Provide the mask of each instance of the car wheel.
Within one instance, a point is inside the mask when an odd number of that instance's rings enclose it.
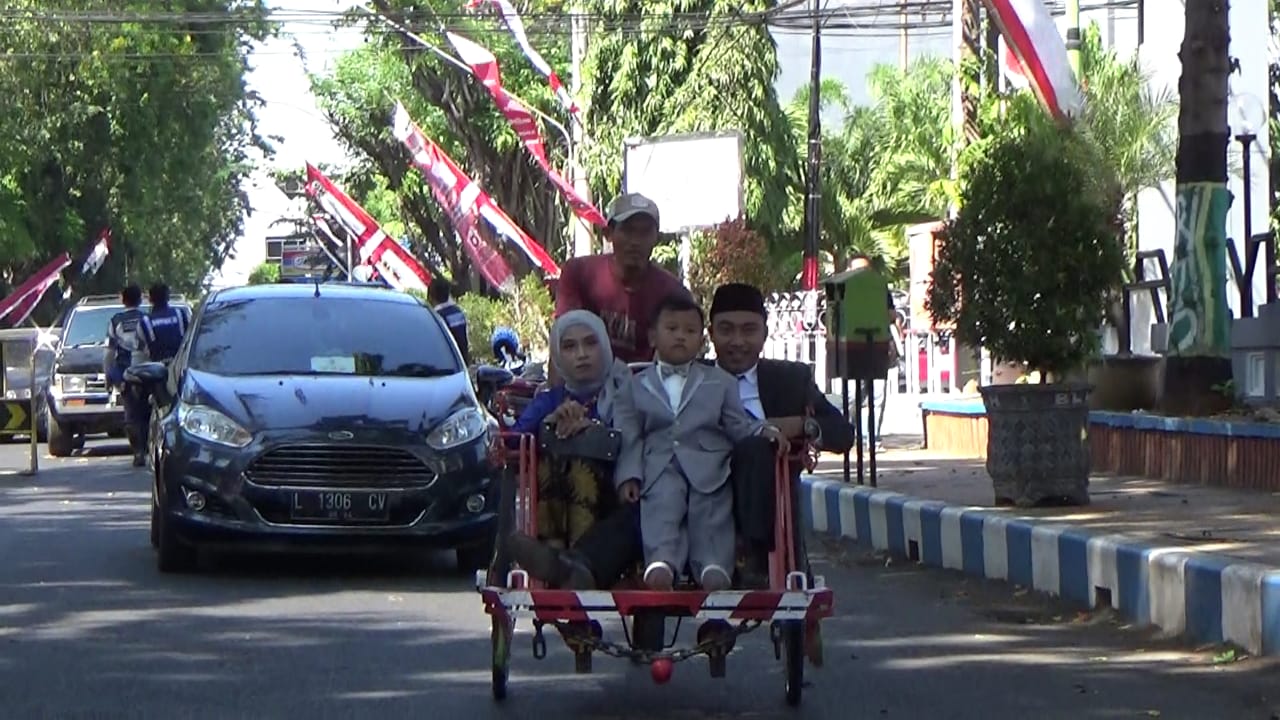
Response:
[[[46,414],[46,435],[49,454],[55,457],[69,457],[75,449],[75,436],[60,424],[52,414]]]
[[[150,543],[153,548],[158,549],[160,544],[159,510],[153,499],[151,507],[150,534]]]
[[[166,574],[190,572],[195,569],[198,561],[198,552],[195,547],[182,541],[169,523],[166,512],[153,503],[153,526],[157,551],[157,563],[159,571]]]
[[[494,555],[495,545],[495,537],[492,536],[480,542],[457,547],[455,551],[458,569],[461,573],[473,573],[477,570],[489,568]]]

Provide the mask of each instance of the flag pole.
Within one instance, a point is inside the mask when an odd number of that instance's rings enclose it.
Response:
[[[802,276],[802,289],[808,291],[817,290],[818,254],[820,242],[821,170],[821,44],[821,12],[819,0],[813,0],[811,24],[811,57],[808,120],[808,152],[806,181],[805,236]]]

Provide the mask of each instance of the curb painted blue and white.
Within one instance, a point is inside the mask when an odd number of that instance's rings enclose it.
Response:
[[[1154,626],[1197,643],[1231,643],[1254,655],[1280,655],[1280,568],[1242,562],[1180,546],[1157,546],[1123,535],[1098,533],[1060,523],[1014,516],[1005,512],[920,499],[894,492],[803,476],[800,508],[806,524],[816,532],[855,540],[862,544],[931,566],[956,570],[983,578],[1001,580],[1056,595],[1087,608],[1108,604],[1139,626]]]

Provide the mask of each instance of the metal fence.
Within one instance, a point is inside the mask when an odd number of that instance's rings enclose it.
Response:
[[[768,313],[768,337],[762,354],[765,358],[802,362],[811,366],[819,387],[831,392],[833,384],[827,373],[826,346],[826,310],[825,295],[820,291],[774,293],[765,299]],[[931,332],[908,330],[905,338],[898,338],[899,352],[905,360],[887,376],[886,388],[890,394],[903,393],[914,394],[956,392],[958,380],[955,361],[957,349],[954,339]]]

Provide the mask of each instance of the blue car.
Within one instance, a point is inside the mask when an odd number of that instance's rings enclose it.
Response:
[[[487,566],[493,546],[500,468],[493,463],[499,441],[497,423],[478,402],[461,355],[440,316],[413,296],[377,287],[342,284],[268,284],[215,291],[198,310],[180,352],[152,389],[156,409],[151,422],[152,511],[151,538],[162,573],[195,569],[200,550],[262,550],[381,551],[412,546],[455,548],[460,566],[468,570]]]

